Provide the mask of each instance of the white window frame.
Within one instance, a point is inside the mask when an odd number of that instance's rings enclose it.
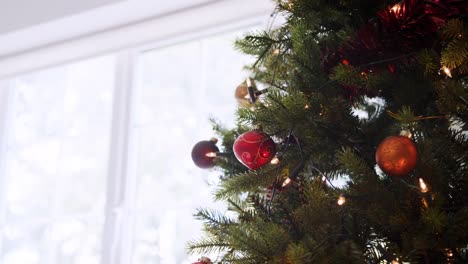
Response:
[[[23,47],[24,52],[0,56],[0,80],[33,71],[88,58],[121,51],[137,49],[143,50],[155,48],[198,37],[237,28],[242,28],[255,23],[265,23],[274,10],[273,0],[218,0],[163,16],[109,29],[96,34],[80,36],[73,39],[39,47],[34,46],[28,47]],[[9,45],[19,45],[39,37],[37,33],[27,38],[19,39]],[[54,30],[55,26],[49,29]]]
[[[105,212],[105,223],[103,229],[101,264],[122,264],[131,263],[131,237],[133,223],[131,206],[134,202],[135,194],[135,175],[130,174],[134,171],[135,162],[129,159],[132,149],[130,122],[133,110],[133,92],[136,85],[134,76],[137,71],[136,66],[140,54],[146,51],[219,33],[255,26],[265,27],[272,22],[270,16],[274,10],[273,0],[219,0],[211,3],[180,11],[167,16],[153,19],[102,32],[97,34],[59,43],[4,57],[0,57],[0,82],[9,83],[8,79],[23,74],[46,68],[107,54],[117,54],[117,63],[115,73],[115,81],[109,154],[107,182],[107,192]],[[8,102],[8,93],[0,89],[0,148],[4,147],[3,140],[7,131],[3,126]],[[1,185],[4,166],[3,157],[0,157],[0,183]]]

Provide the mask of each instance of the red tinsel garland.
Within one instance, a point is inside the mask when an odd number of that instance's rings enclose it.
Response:
[[[324,49],[322,58],[325,69],[328,72],[339,63],[358,67],[365,72],[371,71],[375,72],[382,71],[388,71],[393,74],[397,70],[396,65],[414,62],[414,52],[427,48],[432,48],[438,50],[439,36],[438,32],[440,28],[448,19],[468,15],[468,0],[442,0],[436,1],[404,0],[386,8],[377,13],[377,19],[373,20],[362,26],[351,40],[345,43],[336,51]],[[343,86],[345,90],[345,96],[351,99],[362,93],[359,87]]]

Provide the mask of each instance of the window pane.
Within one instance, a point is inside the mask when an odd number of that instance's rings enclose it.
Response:
[[[100,258],[100,254],[99,250],[102,242],[101,239],[103,221],[95,222],[89,222],[76,219],[71,219],[69,220],[64,220],[54,223],[51,230],[51,238],[57,246],[56,257],[56,263],[83,264],[99,264]]]
[[[200,140],[207,140],[214,136],[208,118],[213,116],[229,126],[233,126],[236,103],[234,96],[235,89],[248,75],[242,70],[244,65],[251,63],[251,58],[245,57],[233,49],[233,41],[242,33],[230,33],[181,44],[141,54],[139,65],[138,85],[135,98],[136,111],[134,115],[133,131],[136,153],[136,215],[133,239],[132,264],[155,263],[173,264],[191,263],[200,256],[186,256],[186,242],[200,235],[201,223],[193,219],[193,215],[198,207],[212,207],[224,210],[222,205],[213,203],[212,198],[213,187],[206,183],[216,183],[218,175],[216,171],[202,170],[194,166],[190,155],[193,145]]]
[[[112,104],[112,95],[114,84],[115,56],[105,56],[21,76],[11,81],[7,128],[6,149],[4,156],[5,172],[3,176],[6,214],[3,220],[7,225],[19,222],[25,230],[30,229],[34,223],[43,223],[46,227],[41,235],[41,241],[29,236],[19,237],[14,241],[9,239],[4,229],[2,239],[2,258],[6,264],[9,259],[14,259],[13,263],[24,263],[15,259],[17,255],[29,256],[25,263],[80,263],[79,258],[86,258],[90,264],[99,257],[101,231],[104,215]],[[62,257],[62,248],[74,241],[81,247],[78,251],[68,250],[74,257]]]
[[[33,264],[46,263],[47,259],[47,249],[44,243],[47,239],[47,225],[39,223],[30,223],[26,224],[16,223],[11,223],[4,226],[3,233],[3,253],[0,262],[7,264]]]

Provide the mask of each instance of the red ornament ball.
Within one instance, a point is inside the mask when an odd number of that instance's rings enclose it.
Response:
[[[208,154],[210,153],[214,153],[219,152],[219,148],[215,145],[217,141],[216,139],[213,139],[209,141],[201,141],[196,144],[193,148],[191,153],[192,159],[196,166],[200,167],[201,168],[209,168],[214,167],[215,163],[214,162],[215,156],[211,155]]]
[[[405,176],[409,174],[415,167],[418,159],[418,155],[416,147],[412,140],[407,137],[403,136],[392,136],[383,140],[378,147],[376,153],[376,161],[381,170],[387,174],[393,176]]]
[[[206,257],[203,257],[199,259],[198,262],[192,263],[193,264],[212,264],[212,263],[210,259]]]
[[[266,134],[260,131],[254,130],[241,134],[235,141],[233,146],[233,150],[236,157],[240,162],[251,170],[255,170],[269,163],[276,153],[276,148],[275,144],[271,138]]]

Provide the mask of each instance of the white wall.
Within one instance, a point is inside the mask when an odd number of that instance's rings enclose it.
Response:
[[[270,0],[127,0],[51,21],[19,30],[0,35],[0,80],[20,74],[55,65],[129,48],[141,47],[155,42],[159,46],[189,39],[202,32],[206,35],[209,31],[213,33],[225,31],[227,26],[233,29],[255,24],[261,20],[266,22],[274,9],[274,2]],[[2,4],[0,0],[0,10]]]

